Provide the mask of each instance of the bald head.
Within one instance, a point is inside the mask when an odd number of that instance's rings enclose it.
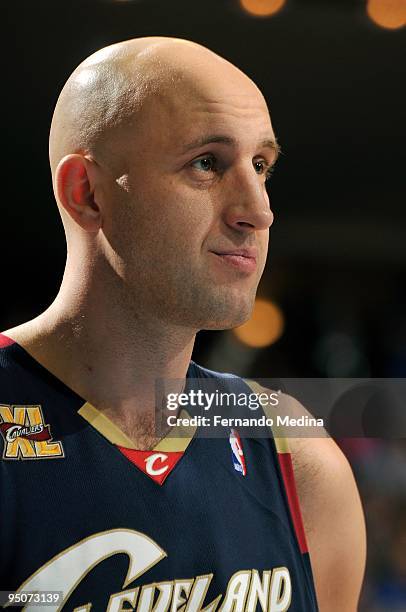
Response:
[[[164,100],[169,94],[179,96],[193,96],[214,79],[218,88],[225,82],[239,84],[257,89],[253,82],[232,64],[204,47],[193,42],[181,39],[158,37],[148,37],[121,42],[97,51],[78,66],[67,81],[60,95],[55,109],[50,132],[50,162],[53,176],[60,160],[66,155],[74,153],[87,153],[98,159],[110,161],[123,151],[122,145],[115,151],[114,142],[120,128],[136,127],[137,119],[144,108],[154,100]]]

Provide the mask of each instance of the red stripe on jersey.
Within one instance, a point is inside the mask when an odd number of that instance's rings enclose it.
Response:
[[[284,483],[291,515],[300,550],[302,554],[307,553],[308,549],[306,539],[298,497],[297,494],[291,457],[291,453],[277,453]]]
[[[135,465],[161,486],[183,455],[183,452],[176,452],[172,451],[168,452],[164,452],[156,450],[145,451],[130,449],[117,445],[118,449]]]
[[[0,333],[0,348],[4,348],[11,345],[15,343],[15,341]]]

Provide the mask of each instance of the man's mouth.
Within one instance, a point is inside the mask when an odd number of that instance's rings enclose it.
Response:
[[[253,248],[246,248],[244,249],[233,249],[227,250],[211,251],[217,258],[225,264],[233,267],[247,273],[251,273],[255,271],[257,266],[257,249]]]

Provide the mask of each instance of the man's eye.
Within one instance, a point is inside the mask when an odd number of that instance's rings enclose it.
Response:
[[[273,166],[268,166],[268,164],[264,161],[257,161],[255,162],[254,163],[254,167],[257,174],[265,174],[265,180],[267,180],[271,177],[273,170]]]
[[[191,165],[198,170],[202,172],[212,172],[216,171],[216,161],[214,157],[212,156],[205,156],[201,158],[194,161]]]

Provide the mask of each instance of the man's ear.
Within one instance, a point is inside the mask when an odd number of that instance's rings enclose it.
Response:
[[[94,198],[94,187],[91,183],[89,175],[89,164],[94,163],[80,154],[70,154],[61,159],[57,167],[55,174],[55,187],[57,199],[69,216],[84,230],[90,232],[97,232],[100,228],[102,224],[102,218],[100,209]]]

